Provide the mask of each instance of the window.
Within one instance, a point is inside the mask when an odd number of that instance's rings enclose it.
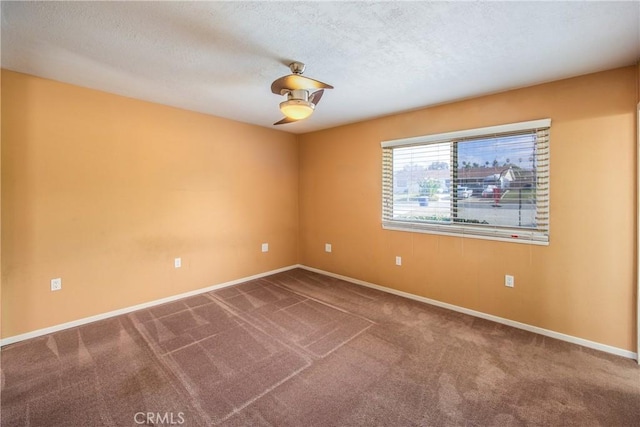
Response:
[[[549,244],[549,137],[550,119],[533,121],[383,142],[383,228],[388,229],[542,244]]]

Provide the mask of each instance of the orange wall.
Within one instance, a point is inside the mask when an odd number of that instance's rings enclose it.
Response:
[[[2,134],[2,122],[0,119],[0,242],[2,241],[2,235],[1,231],[2,229],[1,222],[2,202],[1,198],[2,178],[2,164],[1,160]],[[0,337],[1,339],[2,323],[2,284],[3,282],[2,277],[3,277],[1,268],[2,262],[2,251],[1,249],[2,245],[0,244]],[[2,75],[0,72],[0,99],[1,101],[2,85]],[[0,102],[0,118],[2,113],[2,102]]]
[[[509,319],[636,352],[634,284],[636,179],[635,174],[635,126],[637,67],[633,66],[387,117],[304,135],[300,139],[300,263],[317,268]],[[551,201],[550,246],[540,246],[383,230],[381,226],[381,141],[443,132],[531,120],[551,117]],[[515,275],[515,289],[503,286],[505,273]],[[326,242],[333,244],[332,254],[323,251]],[[395,266],[395,256],[402,256],[403,266]]]
[[[296,137],[286,133],[112,95],[3,70],[1,77],[1,126],[2,334],[3,338],[299,263],[548,329],[635,351],[634,249],[636,188],[635,181],[635,119],[640,67],[634,66],[378,119]],[[545,247],[381,230],[381,141],[433,133],[551,117],[551,246]],[[63,277],[63,291],[49,292],[49,280]],[[510,290],[503,286],[504,274],[514,274],[517,286]],[[183,259],[183,268],[173,269],[173,257]],[[261,242],[270,242],[270,252],[260,253]],[[333,253],[324,253],[325,242],[333,243]],[[394,266],[395,255],[403,256],[403,266]]]
[[[2,273],[2,334],[3,338],[291,265],[297,263],[298,213],[298,149],[295,135],[82,88],[3,70],[2,75]],[[62,277],[62,291],[50,292],[50,278]],[[181,256],[183,265],[179,270],[173,267],[173,259]],[[269,253],[261,253],[262,241],[271,244]]]

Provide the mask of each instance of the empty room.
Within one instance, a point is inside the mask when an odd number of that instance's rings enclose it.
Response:
[[[589,2],[323,2],[39,2],[1,1],[0,422],[1,426],[638,426],[640,420],[638,285],[639,233],[640,2]]]

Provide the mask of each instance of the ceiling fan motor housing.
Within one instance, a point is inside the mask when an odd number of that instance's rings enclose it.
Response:
[[[297,100],[308,101],[309,99],[309,91],[304,89],[294,89],[296,90],[291,90],[287,92],[287,99],[290,100]]]

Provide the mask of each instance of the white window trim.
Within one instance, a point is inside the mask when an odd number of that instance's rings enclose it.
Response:
[[[516,235],[512,233],[508,233],[508,235],[502,236],[496,232],[494,237],[487,234],[495,230],[485,229],[478,229],[483,234],[474,234],[473,226],[468,225],[464,226],[448,225],[443,225],[429,228],[429,224],[418,224],[409,222],[397,221],[383,221],[382,228],[386,230],[410,232],[469,238],[498,241],[513,243],[528,244],[544,246],[549,246],[549,240],[539,240],[534,233],[523,231]],[[444,226],[452,230],[448,231],[443,230]],[[461,230],[455,233],[454,230]]]
[[[480,128],[457,131],[422,136],[400,139],[385,141],[381,141],[382,148],[390,148],[402,146],[420,145],[428,143],[433,143],[446,141],[454,139],[459,139],[471,137],[476,137],[513,132],[523,131],[538,128],[551,127],[551,119],[540,119],[531,121],[514,123]]]

